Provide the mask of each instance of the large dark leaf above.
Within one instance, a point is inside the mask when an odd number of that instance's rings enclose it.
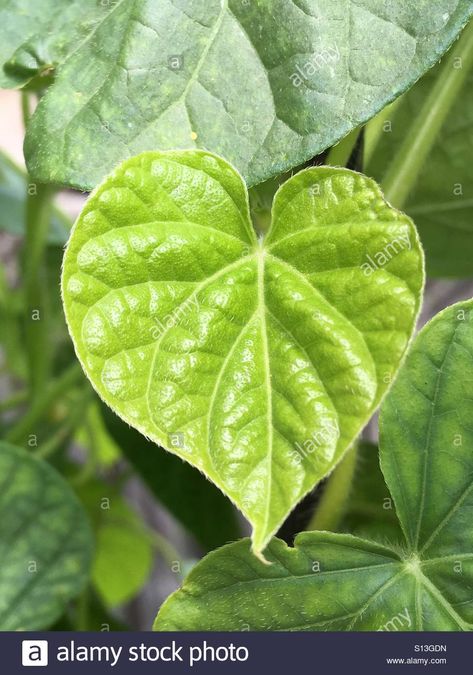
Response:
[[[469,631],[473,629],[473,532],[471,526],[473,503],[473,377],[473,301],[450,307],[434,319],[417,338],[382,409],[380,448],[382,469],[393,498],[405,539],[402,545],[379,545],[351,535],[307,531],[296,538],[294,549],[290,549],[280,540],[273,540],[265,553],[272,565],[264,565],[251,554],[246,540],[224,547],[212,553],[193,569],[182,588],[168,599],[158,615],[155,625],[156,630],[272,630]]]
[[[58,14],[56,1],[50,3],[55,9],[50,25],[32,15],[22,0],[3,1],[3,14],[15,27],[10,55],[4,53],[6,85],[22,85],[29,76],[56,68],[57,78],[34,115],[27,135],[25,148],[30,171],[36,179],[91,189],[116,163],[143,150],[199,147],[214,151],[231,161],[251,185],[297,165],[320,152],[373,115],[412,84],[439,59],[458,34],[473,11],[472,0],[393,0],[383,3],[373,0],[204,0],[111,0],[101,4],[102,16],[97,15],[97,3],[75,1]],[[24,44],[15,19],[15,6],[24,26]],[[75,5],[80,6],[81,22],[77,25]],[[59,25],[60,39],[53,39]]]

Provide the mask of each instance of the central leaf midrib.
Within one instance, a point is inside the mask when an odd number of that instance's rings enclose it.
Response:
[[[257,279],[258,289],[258,309],[260,317],[261,329],[263,345],[263,357],[265,369],[265,375],[267,394],[267,417],[268,421],[267,428],[267,447],[268,461],[265,515],[265,519],[263,528],[266,533],[270,517],[271,505],[272,479],[273,429],[272,390],[269,348],[266,320],[265,283],[265,252],[263,246],[264,240],[261,240],[260,247],[257,255],[258,271]]]
[[[334,576],[338,574],[353,574],[370,572],[370,571],[393,566],[399,567],[400,561],[393,560],[392,562],[381,563],[374,565],[368,565],[352,568],[326,570],[316,573],[312,572],[299,574],[288,571],[287,575],[275,577],[256,577],[249,579],[237,580],[223,586],[215,587],[205,591],[201,596],[209,596],[216,593],[220,594],[231,591],[240,586],[249,587],[261,584],[265,585],[290,583],[298,583],[305,580],[310,585],[310,580],[314,581],[325,576]],[[391,581],[407,571],[403,569],[387,580]],[[353,614],[358,611],[356,609]]]
[[[217,389],[223,375],[224,366],[228,363],[239,339],[252,320],[258,315],[263,348],[263,356],[267,411],[266,416],[267,420],[266,441],[267,482],[265,498],[264,519],[261,529],[266,539],[272,504],[273,459],[274,443],[272,390],[269,344],[267,329],[267,311],[265,296],[265,265],[268,258],[274,260],[287,268],[290,272],[303,280],[313,293],[319,292],[300,271],[282,259],[268,252],[264,247],[265,239],[261,237],[258,241],[258,248],[249,255],[239,259],[219,270],[211,276],[200,282],[179,306],[173,311],[178,311],[180,307],[194,297],[207,286],[229,272],[248,262],[255,261],[257,265],[257,308],[251,317],[247,320],[235,342],[225,357],[216,379],[211,398],[211,404],[206,415],[208,420],[207,433],[207,439],[210,440],[210,435],[213,405]],[[161,343],[172,329],[171,325],[161,333],[154,349],[151,362],[145,398],[147,403],[150,418],[161,436],[165,439],[165,432],[156,425],[151,408],[151,389],[156,361]],[[353,324],[322,296],[341,319],[348,322],[358,333],[371,358],[371,353],[368,348],[364,337]],[[291,331],[288,335],[297,345],[298,342]],[[331,397],[327,395],[337,415],[337,409],[333,404]],[[324,381],[319,377],[320,382],[325,390]],[[308,358],[309,363],[314,367],[312,359]],[[216,471],[217,483],[220,479]]]
[[[218,35],[228,8],[228,0],[221,0],[221,6],[220,11],[210,35],[207,43],[185,88],[179,98],[176,100],[174,104],[186,99],[189,92],[192,86],[198,79],[200,72],[211,49]]]
[[[221,0],[221,9],[213,27],[207,43],[188,81],[180,95],[166,108],[160,112],[157,118],[153,118],[143,127],[138,130],[134,137],[128,139],[127,143],[128,147],[140,136],[156,123],[156,120],[161,118],[175,106],[183,103],[190,127],[192,128],[192,120],[190,119],[189,110],[187,104],[187,97],[192,87],[198,80],[199,75],[204,65],[211,48],[217,38],[228,8],[228,0]]]

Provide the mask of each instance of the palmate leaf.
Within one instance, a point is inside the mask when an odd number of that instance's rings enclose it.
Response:
[[[37,180],[72,185],[84,189],[93,188],[119,161],[145,150],[198,147],[216,152],[233,162],[251,185],[302,163],[333,144],[402,93],[442,56],[473,12],[472,0],[392,0],[382,3],[372,0],[166,0],[77,0],[67,3],[0,0],[4,21],[11,29],[4,50],[4,84],[18,87],[37,72],[49,72],[49,65],[57,66],[57,77],[36,111],[27,134],[25,149],[30,172]],[[33,8],[41,4],[42,13]]]
[[[66,482],[51,466],[31,456],[23,450],[2,442],[0,448],[0,630],[35,630],[46,629],[62,614],[70,600],[81,592],[87,580],[92,554],[92,535],[84,510]]]
[[[130,425],[201,470],[238,506],[253,526],[253,548],[260,552],[297,502],[334,467],[378,404],[398,368],[415,324],[423,282],[423,259],[415,229],[408,218],[387,205],[374,181],[344,169],[314,168],[301,173],[284,184],[275,197],[270,232],[258,238],[250,221],[246,186],[237,172],[222,159],[201,151],[146,153],[123,163],[91,196],[74,228],[65,256],[62,284],[66,316],[79,360],[100,396]]]
[[[248,541],[227,546],[210,554],[192,571],[181,589],[169,598],[158,615],[155,625],[156,630],[369,630],[377,631],[420,630],[428,631],[473,629],[473,532],[471,525],[473,500],[473,302],[469,301],[449,308],[437,316],[418,336],[382,409],[381,418],[381,463],[405,536],[404,548],[383,546],[350,535],[316,532],[299,534],[293,550],[277,539],[272,541],[266,554],[272,565],[264,565],[250,553]]]

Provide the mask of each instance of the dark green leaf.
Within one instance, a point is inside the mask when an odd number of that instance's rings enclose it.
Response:
[[[61,615],[70,599],[79,594],[87,581],[92,553],[91,531],[85,514],[79,502],[65,481],[53,468],[18,448],[0,442],[0,630],[36,630],[45,629]]]
[[[2,39],[0,45],[0,88],[19,88],[34,80],[38,89],[47,85],[58,64],[62,63],[72,53],[82,40],[87,38],[107,12],[116,4],[114,0],[68,0],[64,2],[52,0],[0,0],[0,22],[2,26]]]
[[[91,29],[83,42],[77,42],[67,19],[57,9],[59,3],[51,1],[56,14],[51,24],[52,39],[46,40],[46,57],[41,52],[47,27],[40,28],[40,35],[29,34],[6,71],[30,75],[47,60],[60,61],[55,82],[39,105],[28,130],[25,148],[30,171],[38,180],[90,188],[95,186],[117,163],[144,150],[200,147],[218,153],[232,162],[252,185],[304,162],[332,144],[372,116],[412,84],[439,59],[458,34],[473,11],[472,0],[391,0],[382,4],[374,0],[315,2],[311,0],[194,0],[137,1],[111,0],[102,6],[102,20],[97,21],[97,8],[78,0],[68,10],[76,22],[78,6],[84,25],[90,20]]]

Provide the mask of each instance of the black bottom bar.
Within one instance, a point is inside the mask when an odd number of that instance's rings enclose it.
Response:
[[[242,673],[269,672],[273,675],[291,675],[296,668],[313,673],[378,675],[416,672],[458,675],[471,672],[472,633],[180,633],[0,633],[1,672],[11,675],[24,672],[30,666],[40,668],[39,673],[85,673],[89,674],[113,673],[122,674],[147,672],[162,673]]]

